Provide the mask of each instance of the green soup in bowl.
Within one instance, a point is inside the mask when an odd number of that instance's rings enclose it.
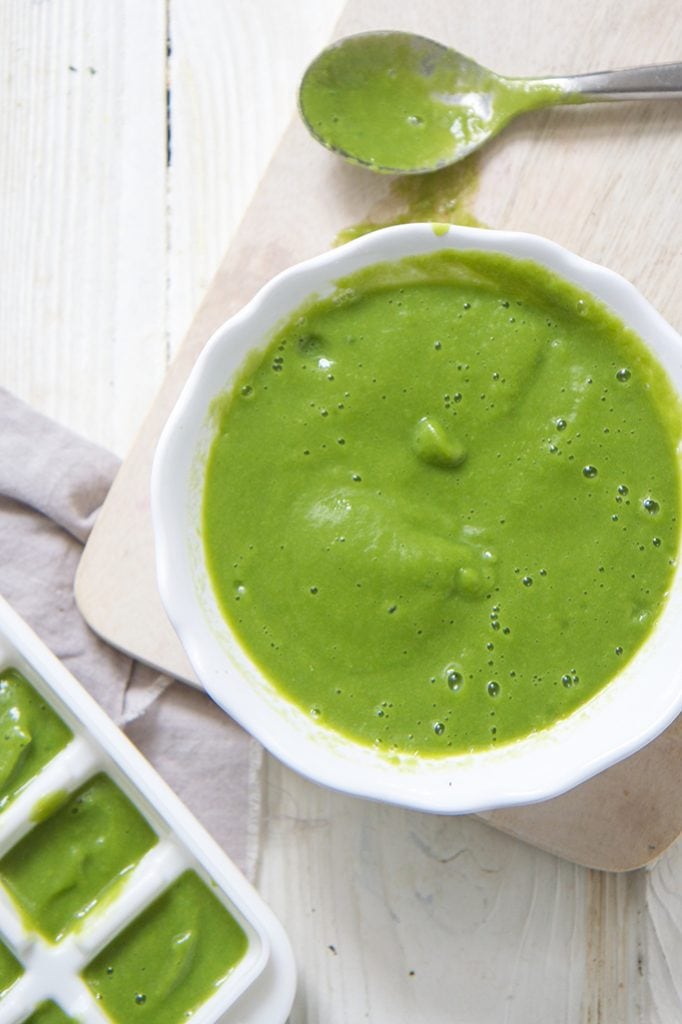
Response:
[[[160,444],[153,480],[162,594],[201,680],[222,705],[291,765],[338,788],[434,810],[471,810],[552,796],[638,747],[672,719],[680,705],[676,663],[665,661],[674,630],[679,529],[679,338],[622,279],[533,236],[411,225],[381,232],[283,274],[213,339],[198,365]]]

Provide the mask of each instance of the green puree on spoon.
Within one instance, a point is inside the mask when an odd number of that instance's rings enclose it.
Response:
[[[328,148],[375,171],[390,173],[416,173],[432,171],[463,158],[496,134],[517,114],[548,106],[603,100],[671,97],[682,94],[682,63],[543,79],[502,77],[454,50],[432,40],[405,32],[375,32],[346,37],[326,49],[310,64],[301,83],[299,101],[302,117],[313,136]]]
[[[119,787],[107,776],[101,773],[90,780],[69,797],[64,793],[64,804],[50,809],[54,812],[45,818],[39,813],[40,822],[0,860],[0,878],[22,911],[28,923],[52,941],[58,941],[111,896],[127,874],[158,840],[156,834]]]

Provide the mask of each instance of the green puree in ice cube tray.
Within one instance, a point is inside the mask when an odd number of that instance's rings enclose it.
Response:
[[[12,986],[22,973],[21,966],[6,946],[0,942],[0,1000],[8,989]]]
[[[85,970],[84,976],[103,1008],[117,1024],[127,1024],[138,1020],[147,1024],[177,1024],[191,1016],[196,1007],[208,997],[245,954],[248,940],[243,930],[210,889],[193,871],[187,871],[104,950]]]
[[[132,870],[160,838],[134,803],[106,772],[99,771],[71,794],[57,787],[42,793],[30,806],[31,827],[0,859],[0,879],[29,931],[41,935],[49,948],[77,929],[94,910],[105,914]],[[181,1024],[206,1002],[247,952],[248,935],[205,880],[188,869],[144,909],[131,912],[132,921],[88,964],[74,966],[92,991],[92,996],[114,1024],[128,1024],[135,1019],[150,1024]],[[42,695],[17,671],[11,668],[0,673],[0,810],[74,738],[72,732]],[[59,1004],[57,992],[34,1008],[25,1024],[68,1024],[75,1021]],[[7,946],[0,942],[0,1003],[3,996],[29,968],[21,965]]]
[[[0,674],[0,810],[6,806],[47,763],[68,744],[72,737],[71,731],[31,685],[16,670],[8,669]]]

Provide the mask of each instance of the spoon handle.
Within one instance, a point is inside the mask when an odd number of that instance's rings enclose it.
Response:
[[[587,100],[594,98],[598,100],[610,99],[619,100],[659,98],[682,96],[682,62],[656,65],[554,78],[549,80],[559,86],[565,91]]]

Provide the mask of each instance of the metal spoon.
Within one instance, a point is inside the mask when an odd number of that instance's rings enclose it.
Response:
[[[545,79],[511,78],[497,75],[454,50],[432,40],[408,32],[368,32],[343,38],[322,52],[307,68],[299,89],[299,108],[307,128],[319,142],[347,159],[378,172],[407,174],[433,171],[462,159],[497,133],[517,114],[547,106],[609,100],[664,98],[682,95],[682,63],[676,63]]]

